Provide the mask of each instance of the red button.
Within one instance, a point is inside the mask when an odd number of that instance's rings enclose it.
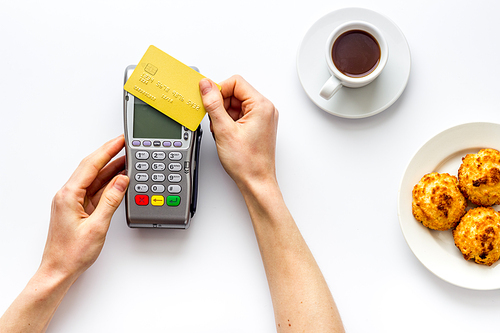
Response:
[[[139,205],[143,206],[148,205],[149,201],[149,197],[146,195],[136,195],[135,197],[135,201],[137,205]]]

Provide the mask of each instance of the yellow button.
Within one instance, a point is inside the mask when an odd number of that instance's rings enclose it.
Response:
[[[164,197],[161,195],[153,195],[151,198],[151,204],[154,206],[160,206],[164,205]]]

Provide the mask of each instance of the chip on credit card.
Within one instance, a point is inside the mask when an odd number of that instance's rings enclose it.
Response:
[[[151,45],[146,52],[125,84],[124,89],[133,95],[192,131],[196,130],[206,113],[206,111],[203,105],[199,88],[199,81],[205,77],[195,70],[169,55],[156,47]]]

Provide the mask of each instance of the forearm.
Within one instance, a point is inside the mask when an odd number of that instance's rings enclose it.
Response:
[[[277,331],[332,332],[343,332],[343,326],[333,298],[322,274],[313,256],[298,229],[288,209],[285,204],[278,186],[276,182],[272,181],[260,184],[255,183],[251,186],[240,187],[248,207],[258,242],[266,273],[273,302]]]
[[[16,332],[45,332],[50,321],[63,298],[72,284],[74,280],[64,276],[55,274],[47,270],[40,268],[28,283],[25,288],[6,311],[0,319],[0,332],[5,333]]]

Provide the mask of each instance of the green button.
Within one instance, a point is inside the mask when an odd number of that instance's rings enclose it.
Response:
[[[178,206],[180,203],[180,197],[178,196],[167,196],[167,205],[170,206]]]

